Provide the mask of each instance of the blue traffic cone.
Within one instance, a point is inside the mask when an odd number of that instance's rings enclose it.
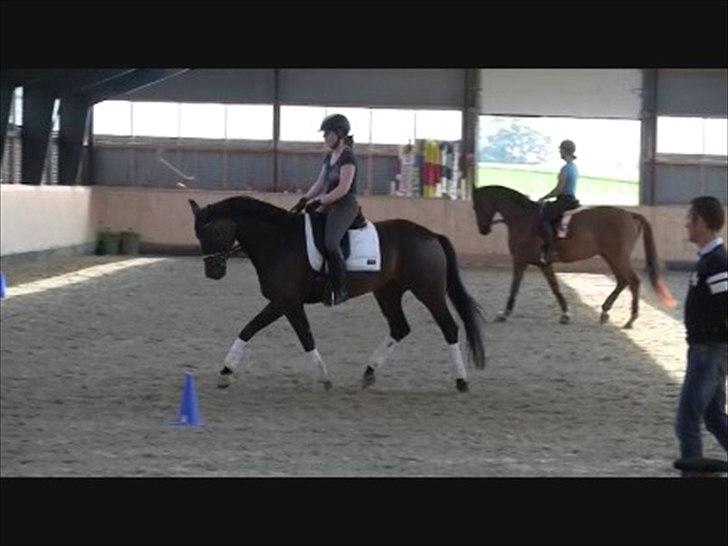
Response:
[[[0,299],[1,299],[5,298],[7,289],[5,276],[1,271],[0,274]]]
[[[170,424],[174,425],[193,426],[203,425],[199,409],[198,400],[195,387],[193,374],[187,372],[186,375],[182,396],[179,415],[177,419]]]

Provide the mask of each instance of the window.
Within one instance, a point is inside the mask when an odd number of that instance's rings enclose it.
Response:
[[[704,119],[704,153],[707,155],[713,155],[728,156],[728,119]]]
[[[711,155],[724,156],[728,155],[728,119],[711,119],[692,117],[657,117],[657,154]]]
[[[416,110],[369,108],[359,108],[328,106],[324,107],[312,106],[281,106],[281,140],[312,142],[322,142],[322,135],[318,130],[321,122],[326,116],[336,113],[344,114],[351,122],[351,133],[358,144],[367,143],[397,145],[413,143],[415,139],[433,139],[455,141],[461,140],[462,122],[462,112],[455,110]]]
[[[93,133],[97,134],[127,136],[131,134],[132,122],[131,109],[131,102],[125,101],[103,101],[93,106]]]
[[[105,101],[94,106],[93,130],[95,134],[183,138],[238,139],[273,140],[273,106],[269,104],[242,104],[232,105],[201,103],[181,103]],[[462,112],[455,110],[421,110],[379,109],[332,106],[304,106],[282,105],[281,110],[281,124],[280,137],[282,141],[291,141],[323,143],[323,136],[319,129],[321,122],[326,116],[336,113],[344,114],[351,122],[351,132],[357,144],[368,143],[402,145],[417,139],[460,140],[462,128]]]
[[[180,104],[180,129],[179,136],[185,138],[225,139],[225,127],[226,119],[225,106],[221,104],[208,104],[200,103],[198,104]]]
[[[148,102],[134,102],[132,105],[132,136],[139,136],[166,137],[178,137],[180,132],[179,121],[180,105],[176,103]]]
[[[641,122],[637,120],[585,119],[554,117],[526,117],[480,116],[478,154],[479,165],[476,186],[497,184],[513,188],[535,199],[544,195],[556,186],[558,173],[564,163],[557,148],[562,140],[569,139],[575,142],[579,179],[576,197],[585,205],[607,204],[618,205],[636,205],[639,201],[639,167]]]
[[[234,139],[273,140],[273,105],[227,105],[226,112],[227,119],[226,128],[226,138]]]
[[[423,110],[415,112],[416,139],[433,139],[449,141],[459,141],[462,137],[462,113],[456,110],[444,111],[432,111]]]
[[[379,144],[392,144],[401,145],[409,143],[414,143],[415,135],[415,118],[413,110],[386,109],[372,109],[372,142]]]
[[[346,116],[351,125],[351,133],[354,137],[356,144],[370,143],[370,126],[371,110],[367,108],[358,108],[329,106],[325,107],[313,106],[281,106],[281,140],[307,142],[323,142],[323,134],[319,130],[321,123],[325,117],[337,113]]]
[[[285,141],[316,142],[323,142],[322,138],[322,133],[318,132],[321,122],[326,115],[326,109],[322,107],[296,106],[281,106],[280,111],[280,140]]]

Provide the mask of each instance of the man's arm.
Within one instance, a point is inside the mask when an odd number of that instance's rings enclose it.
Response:
[[[712,261],[707,265],[705,281],[710,293],[710,316],[715,318],[716,322],[728,327],[728,263],[725,259]]]

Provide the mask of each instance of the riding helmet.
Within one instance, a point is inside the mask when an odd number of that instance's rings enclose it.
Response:
[[[349,121],[344,115],[338,114],[333,114],[327,117],[322,121],[319,131],[332,131],[341,137],[345,137],[349,134],[351,127]]]

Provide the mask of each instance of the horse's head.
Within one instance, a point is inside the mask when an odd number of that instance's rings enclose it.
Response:
[[[236,222],[229,218],[213,218],[208,207],[200,208],[195,201],[190,199],[189,202],[195,218],[195,233],[200,243],[202,253],[205,266],[205,274],[208,278],[219,280],[226,274],[226,260],[234,251],[233,246],[236,240],[237,226]]]
[[[486,235],[490,232],[493,223],[504,223],[508,225],[512,222],[529,217],[538,212],[538,204],[530,200],[527,196],[513,189],[496,185],[490,185],[477,188],[473,193],[473,204],[477,219],[478,229],[482,235]],[[492,220],[497,212],[502,218]]]
[[[473,203],[478,229],[481,235],[488,235],[491,230],[491,226],[494,216],[497,211],[496,200],[486,193],[475,191],[473,197]]]

